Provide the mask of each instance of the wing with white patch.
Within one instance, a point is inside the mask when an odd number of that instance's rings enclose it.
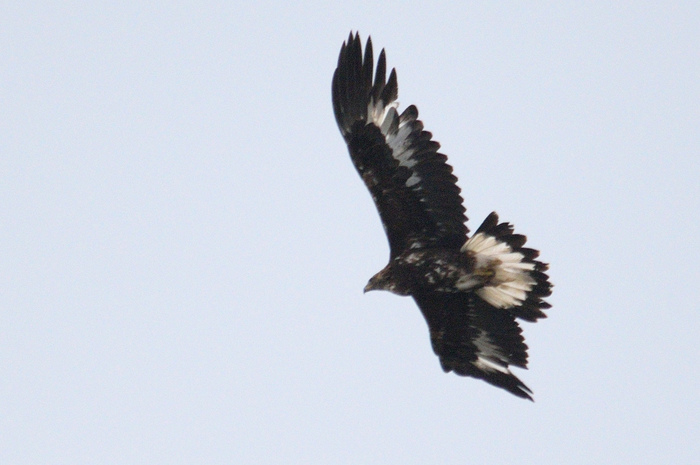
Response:
[[[407,249],[429,247],[459,247],[463,245],[467,234],[465,211],[455,177],[445,155],[438,153],[439,143],[431,140],[432,135],[424,130],[415,106],[411,105],[400,115],[397,111],[398,88],[395,70],[386,78],[386,59],[383,49],[374,72],[371,38],[368,40],[363,59],[362,46],[359,36],[350,34],[348,41],[342,46],[332,85],[333,106],[337,123],[348,146],[352,161],[369,190],[376,205],[389,240],[392,258]]]
[[[444,372],[454,371],[458,375],[475,377],[508,391],[517,396],[532,400],[532,391],[510,371],[509,366],[527,367],[527,348],[514,315],[505,310],[497,309],[487,305],[472,293],[451,293],[436,292],[413,295],[428,324],[433,350],[440,360]]]
[[[478,275],[490,275],[488,284],[474,291],[484,302],[496,308],[505,309],[514,315],[528,321],[535,321],[546,316],[543,311],[552,306],[543,299],[550,295],[552,286],[546,273],[548,265],[535,259],[540,255],[537,250],[523,247],[526,241],[525,235],[514,234],[512,225],[508,223],[499,223],[498,215],[494,212],[488,216],[470,239],[462,246],[462,251],[471,255],[475,260],[475,268],[479,270]],[[456,285],[460,289],[460,281]]]

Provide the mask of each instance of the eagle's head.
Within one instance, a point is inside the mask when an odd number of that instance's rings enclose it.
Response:
[[[410,295],[410,290],[401,286],[398,279],[396,279],[395,273],[390,264],[372,277],[364,288],[364,292],[375,290],[384,290],[400,295]]]

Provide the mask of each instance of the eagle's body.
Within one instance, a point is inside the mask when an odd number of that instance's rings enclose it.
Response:
[[[458,282],[462,277],[473,275],[475,263],[474,259],[465,254],[458,251],[444,248],[409,250],[391,260],[389,264],[372,278],[365,289],[365,292],[371,290],[386,290],[396,294],[405,296],[427,291],[454,292]]]
[[[398,115],[398,89],[395,70],[386,80],[386,61],[384,51],[380,54],[375,73],[371,41],[367,42],[364,59],[359,35],[351,35],[342,48],[333,80],[333,103],[336,120],[347,145],[354,165],[367,186],[378,209],[390,246],[390,263],[369,281],[364,290],[387,290],[396,294],[413,297],[427,321],[434,351],[439,357],[444,370],[483,379],[518,396],[531,399],[531,391],[508,370],[510,365],[526,368],[528,351],[515,318],[533,321],[546,316],[541,310],[551,307],[543,299],[552,293],[546,272],[547,265],[537,260],[538,251],[523,247],[526,237],[515,233],[509,223],[499,223],[496,213],[491,213],[473,235],[469,237],[459,188],[445,155],[438,152],[439,146],[423,128],[416,107],[412,105]]]

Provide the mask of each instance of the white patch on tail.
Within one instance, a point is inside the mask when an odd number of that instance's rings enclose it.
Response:
[[[488,278],[488,284],[476,290],[477,295],[490,304],[498,308],[510,308],[522,305],[528,294],[537,283],[528,272],[535,269],[535,264],[522,261],[526,258],[520,253],[515,251],[506,243],[500,241],[494,237],[483,233],[477,233],[465,243],[461,250],[473,256],[476,261],[474,274],[475,278],[466,281],[461,285],[457,282],[457,286],[466,290],[474,286],[474,280],[481,276],[493,275]]]

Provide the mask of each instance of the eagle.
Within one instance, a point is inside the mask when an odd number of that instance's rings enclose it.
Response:
[[[332,81],[332,100],[335,117],[353,163],[372,196],[388,239],[390,251],[389,263],[369,280],[363,291],[384,290],[414,299],[428,325],[431,343],[444,371],[481,379],[522,398],[532,400],[532,391],[510,371],[510,366],[527,368],[528,352],[518,320],[534,322],[547,316],[542,312],[552,306],[543,300],[550,295],[552,286],[546,273],[548,265],[538,260],[539,251],[524,247],[527,237],[515,233],[510,223],[502,223],[495,212],[491,213],[470,237],[460,188],[445,155],[438,151],[440,146],[419,120],[417,107],[412,104],[399,113],[397,75],[394,68],[386,78],[386,54],[381,50],[375,69],[371,37],[367,41],[363,55],[360,35],[351,33],[342,46]]]

